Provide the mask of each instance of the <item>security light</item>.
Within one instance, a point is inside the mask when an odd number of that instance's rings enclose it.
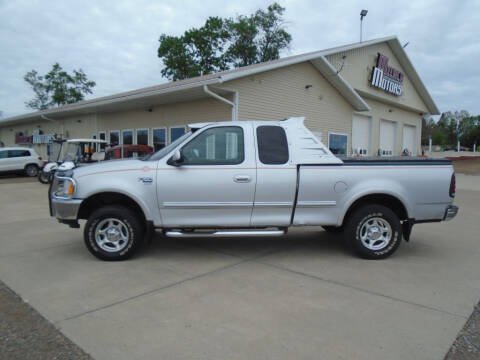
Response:
[[[360,42],[362,42],[362,32],[363,18],[367,15],[368,11],[368,10],[363,9],[362,11],[361,9],[360,16]]]

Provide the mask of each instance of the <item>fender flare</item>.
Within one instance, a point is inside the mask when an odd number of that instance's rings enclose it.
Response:
[[[409,214],[411,214],[411,210],[407,204],[408,204],[405,198],[399,194],[395,192],[383,189],[380,189],[375,191],[368,190],[361,192],[354,197],[349,200],[344,207],[342,212],[338,220],[338,222],[340,225],[344,223],[346,215],[351,208],[354,203],[363,198],[374,195],[383,196],[387,196],[392,197],[399,201],[404,207],[406,212],[407,218],[409,218]]]
[[[83,199],[82,203],[91,198],[102,194],[109,193],[117,193],[122,195],[128,198],[134,202],[139,206],[142,211],[144,216],[147,221],[152,221],[150,213],[150,210],[142,199],[134,194],[125,191],[121,189],[115,188],[110,188],[108,189],[101,189],[97,191],[87,194]]]

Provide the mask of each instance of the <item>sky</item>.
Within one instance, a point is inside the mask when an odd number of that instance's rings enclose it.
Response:
[[[209,16],[232,17],[239,14],[250,14],[259,8],[266,8],[273,0],[202,1],[162,0],[99,0],[95,1],[45,0],[0,0],[0,109],[5,117],[30,112],[23,103],[33,98],[33,93],[22,77],[33,68],[41,74],[47,73],[56,61],[66,70],[81,69],[98,84],[89,98],[102,96],[158,84],[168,81],[161,76],[162,62],[157,56],[159,34],[180,35],[189,28],[201,26]],[[287,56],[352,43],[359,42],[359,14],[362,8],[369,10],[363,25],[363,39],[367,40],[397,34],[402,44],[409,43],[405,49],[441,112],[464,109],[475,115],[480,114],[480,73],[478,64],[480,57],[480,0],[463,0],[367,1],[279,0],[280,4],[286,8],[285,14],[286,26],[293,39],[289,48],[281,54]]]

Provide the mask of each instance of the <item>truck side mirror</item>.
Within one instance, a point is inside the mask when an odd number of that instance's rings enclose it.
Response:
[[[182,165],[181,164],[184,162],[184,158],[180,150],[176,150],[171,157],[167,162],[168,165],[177,166],[177,167]]]

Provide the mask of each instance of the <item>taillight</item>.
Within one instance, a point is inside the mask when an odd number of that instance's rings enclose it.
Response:
[[[42,160],[42,157],[40,156],[39,155],[38,160]]]
[[[449,196],[453,198],[454,196],[455,198],[456,186],[456,182],[455,173],[453,173],[451,179],[449,192]]]

